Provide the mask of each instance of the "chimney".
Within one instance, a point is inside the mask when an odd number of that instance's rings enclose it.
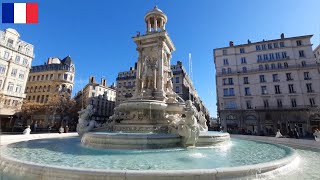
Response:
[[[133,69],[133,67],[130,67],[130,71],[134,70]]]
[[[177,61],[177,65],[178,65],[182,66],[182,62],[181,61]]]
[[[281,33],[281,37],[280,35],[281,39],[284,39],[284,33]]]
[[[230,47],[233,47],[234,46],[234,42],[232,41],[230,41],[229,44]]]
[[[103,86],[106,87],[106,79],[102,78],[101,79],[101,84],[99,84]]]
[[[137,68],[137,64],[136,62],[134,66],[135,68],[136,70]]]
[[[97,82],[95,81],[95,77],[94,76],[90,76],[89,81],[90,84]]]
[[[248,44],[251,44],[251,41],[249,39],[247,40]]]

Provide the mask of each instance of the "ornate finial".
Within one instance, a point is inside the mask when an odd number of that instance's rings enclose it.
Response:
[[[156,6],[155,4],[154,9],[158,9],[157,4]]]

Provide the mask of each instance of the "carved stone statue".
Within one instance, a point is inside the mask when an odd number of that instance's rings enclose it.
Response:
[[[152,58],[148,56],[147,55],[144,62],[143,77],[142,76],[143,80],[142,82],[143,84],[142,88],[145,89],[154,89],[155,87],[155,75],[157,63],[157,60]]]
[[[184,103],[186,103],[185,112],[185,118],[184,118],[179,122],[178,129],[178,133],[181,137],[182,135],[182,141],[183,145],[187,147],[191,146],[195,146],[196,143],[198,139],[200,131],[199,125],[198,125],[196,116],[197,114],[196,108],[193,106],[191,101],[189,100]]]
[[[77,131],[80,136],[81,136],[86,132],[88,132],[95,128],[99,126],[97,122],[93,120],[90,120],[90,118],[94,112],[94,109],[92,105],[88,105],[85,109],[83,109],[78,112],[79,116],[77,127]]]
[[[203,113],[204,112],[199,112],[199,118],[198,116],[199,121],[199,125],[200,131],[204,131],[204,132],[208,131],[208,127],[206,123],[207,121]]]

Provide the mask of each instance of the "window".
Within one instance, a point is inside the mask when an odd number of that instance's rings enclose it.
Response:
[[[271,53],[269,55],[270,60],[274,60],[274,55],[275,54]]]
[[[241,64],[246,64],[247,62],[246,63],[246,58],[245,57],[241,57]]]
[[[312,85],[311,83],[307,83],[306,85],[308,94],[309,93],[312,93],[313,92]]]
[[[64,74],[64,80],[67,80],[68,78],[68,74]]]
[[[302,67],[306,67],[306,61],[302,61],[301,63]]]
[[[244,85],[245,84],[249,84],[248,77],[244,77],[243,80]]]
[[[180,78],[178,77],[176,77],[176,83],[179,83]]]
[[[276,85],[274,86],[275,88],[275,94],[281,94],[280,87],[280,85]]]
[[[41,80],[44,80],[44,75],[42,75],[41,78]]]
[[[268,45],[268,49],[272,49],[272,43],[269,43]]]
[[[223,85],[227,85],[227,80],[228,79],[224,78],[222,80]]]
[[[41,80],[40,79],[40,76],[37,76],[37,81]]]
[[[0,80],[0,89],[2,89],[2,82],[4,81]]]
[[[285,52],[280,53],[282,54],[282,58],[284,59],[287,58],[287,53]]]
[[[269,107],[269,103],[268,100],[265,99],[264,101],[263,99],[264,107],[267,108]]]
[[[306,80],[310,80],[311,79],[309,75],[309,72],[304,72],[304,79]]]
[[[264,54],[263,57],[264,60],[268,60],[268,54]]]
[[[260,77],[260,82],[267,82],[265,80],[265,76],[263,75],[258,76]]]
[[[15,77],[17,73],[17,69],[12,69],[11,74],[11,76]]]
[[[277,42],[275,43],[273,43],[274,48],[278,48],[279,46]]]
[[[261,61],[262,59],[262,55],[257,55],[258,61]]]
[[[269,70],[269,64],[265,64],[265,69],[268,70]]]
[[[228,67],[228,74],[230,74],[232,72],[230,67],[229,69]]]
[[[316,106],[315,103],[315,99],[313,98],[309,98],[310,106],[315,107]]]
[[[91,97],[95,97],[95,93],[93,93],[92,92]]]
[[[249,87],[245,87],[245,95],[247,96],[251,95],[251,92]]]
[[[228,88],[224,88],[226,89],[223,89],[224,96],[228,96]]]
[[[27,59],[23,59],[23,65],[28,65],[28,60]]]
[[[47,74],[45,78],[45,80],[48,80],[49,75]]]
[[[265,86],[261,86],[261,90],[262,94],[267,94],[267,87]]]
[[[256,45],[256,49],[257,51],[261,50],[260,45]]]
[[[6,66],[4,65],[0,65],[0,74],[4,74],[6,70]]]
[[[226,74],[226,69],[224,68],[222,68],[222,74]]]
[[[14,84],[11,82],[8,83],[7,91],[8,91],[12,92],[13,90]]]
[[[4,52],[4,58],[6,61],[9,57],[9,52]]]
[[[178,86],[176,86],[175,91],[176,93],[180,93],[180,87]]]
[[[234,101],[228,101],[226,104],[226,108],[229,109],[236,109],[236,102]]]
[[[288,84],[289,92],[290,93],[295,93],[294,89],[294,85],[292,84]]]
[[[234,88],[229,88],[229,94],[230,96],[234,96],[235,95],[234,92]]]
[[[12,48],[13,46],[13,40],[9,38],[8,38],[7,42],[7,46]]]
[[[20,56],[16,56],[15,61],[15,63],[19,63],[20,61]]]
[[[240,53],[245,53],[245,49],[244,48],[240,48]]]
[[[25,75],[25,71],[20,70],[19,72],[19,76],[17,76],[21,79],[24,79]]]
[[[305,51],[301,50],[299,52],[299,57],[305,57],[304,52]]]
[[[296,42],[297,46],[301,46],[302,45],[302,41],[301,40],[297,40]]]
[[[279,52],[277,52],[276,54],[275,52],[276,58],[276,59],[280,59],[281,57]]]
[[[248,101],[247,99],[246,104],[247,109],[252,109],[251,101],[249,99]]]
[[[293,80],[291,74],[292,73],[286,73],[287,82],[288,81],[289,81]]]
[[[263,65],[259,65],[259,70],[262,71],[263,69]]]
[[[284,42],[280,42],[280,47],[285,47],[285,46]]]
[[[266,50],[266,44],[263,44],[262,46],[262,50]]]
[[[276,69],[276,65],[272,63],[271,65],[271,69]]]
[[[53,74],[50,74],[50,80],[53,80]]]
[[[296,99],[291,99],[291,106],[293,107],[297,107],[297,104]]]
[[[227,55],[227,50],[223,50],[223,55]]]
[[[275,82],[279,81],[278,74],[274,74],[272,75],[273,77],[273,82]]]
[[[223,65],[229,65],[228,60],[229,59],[223,59]]]
[[[15,91],[15,92],[20,93],[21,93],[21,89],[22,89],[21,85],[17,85]]]
[[[282,100],[281,99],[277,99],[277,105],[278,107],[282,107]]]
[[[286,62],[284,62],[284,68],[288,68],[288,63]]]
[[[247,72],[247,68],[246,67],[242,67],[242,70],[245,74]]]
[[[228,83],[229,85],[233,85],[233,78],[228,78]]]

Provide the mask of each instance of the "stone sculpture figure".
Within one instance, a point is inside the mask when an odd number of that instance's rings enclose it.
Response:
[[[98,125],[95,120],[90,120],[91,115],[95,112],[94,111],[93,106],[89,104],[85,109],[83,109],[78,112],[79,116],[77,127],[77,131],[80,136],[82,136],[85,132],[89,132],[90,131],[94,128],[98,126]]]
[[[206,123],[207,121],[203,113],[204,112],[199,112],[199,118],[198,116],[199,121],[199,125],[200,131],[204,131],[204,132],[208,131],[208,127]]]
[[[189,99],[186,103],[185,113],[186,117],[179,122],[178,131],[179,135],[182,136],[182,141],[183,145],[187,147],[191,146],[195,146],[196,143],[198,139],[200,131],[199,125],[198,125],[196,117],[196,110],[191,101]]]
[[[147,55],[144,62],[143,77],[143,84],[142,88],[145,89],[153,89],[156,87],[154,87],[156,82],[155,81],[155,73],[157,61],[148,56]]]

